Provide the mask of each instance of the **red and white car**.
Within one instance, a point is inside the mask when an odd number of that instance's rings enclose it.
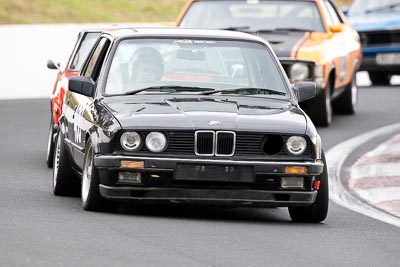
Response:
[[[64,70],[60,68],[60,63],[56,63],[52,60],[47,61],[47,67],[50,69],[54,69],[58,70],[57,76],[50,100],[50,109],[51,113],[48,140],[46,160],[47,165],[50,169],[53,166],[54,136],[57,133],[58,121],[62,113],[62,109],[65,92],[67,90],[69,77],[78,75],[83,63],[90,52],[95,42],[102,32],[102,29],[98,29],[94,30],[82,30],[79,34],[73,50],[71,54]]]

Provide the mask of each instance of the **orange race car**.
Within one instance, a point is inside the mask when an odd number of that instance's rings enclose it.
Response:
[[[314,81],[318,85],[319,91],[316,97],[305,102],[302,106],[316,125],[327,126],[332,122],[332,111],[343,114],[354,114],[358,91],[356,83],[356,73],[359,68],[362,57],[360,41],[358,34],[348,23],[340,9],[331,0],[226,0],[222,1],[214,0],[189,0],[184,7],[176,21],[177,27],[190,28],[204,28],[232,30],[250,33],[264,38],[271,44],[291,82],[302,81]],[[241,68],[235,64],[236,70]]]

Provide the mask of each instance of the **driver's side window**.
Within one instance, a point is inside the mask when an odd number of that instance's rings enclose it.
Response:
[[[91,56],[89,61],[85,67],[85,68],[83,72],[83,76],[92,78],[94,82],[96,82],[99,76],[101,68],[103,64],[110,42],[107,38],[102,38],[97,44],[97,45]]]

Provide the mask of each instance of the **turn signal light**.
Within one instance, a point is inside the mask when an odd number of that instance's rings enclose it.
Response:
[[[302,175],[306,175],[308,170],[307,171],[307,167],[299,166],[285,166],[285,174],[289,174]]]
[[[144,167],[144,161],[126,161],[122,160],[120,164],[120,168],[137,169],[143,169]]]

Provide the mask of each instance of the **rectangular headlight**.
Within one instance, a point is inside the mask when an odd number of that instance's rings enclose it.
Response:
[[[119,172],[118,177],[118,182],[121,183],[137,184],[141,184],[142,183],[141,174],[140,172]]]

